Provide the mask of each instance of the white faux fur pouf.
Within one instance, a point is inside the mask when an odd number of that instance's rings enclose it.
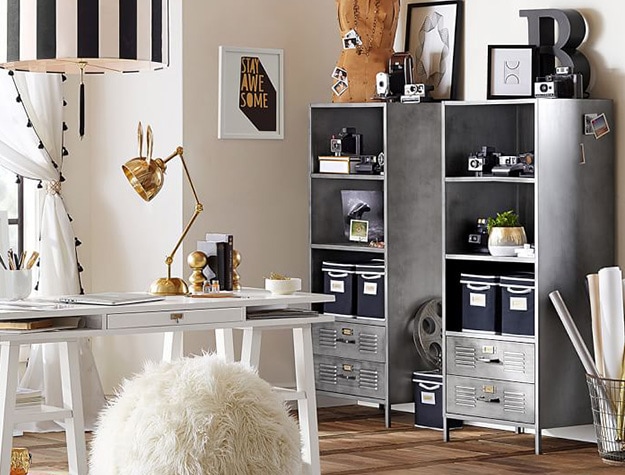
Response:
[[[290,475],[301,473],[301,447],[299,430],[296,421],[289,415],[284,403],[254,371],[239,363],[226,363],[214,354],[181,359],[170,363],[148,363],[142,373],[124,382],[116,398],[101,413],[92,442],[89,462],[91,475],[235,475],[239,474]]]

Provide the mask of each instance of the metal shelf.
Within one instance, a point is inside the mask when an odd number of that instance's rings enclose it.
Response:
[[[312,179],[320,179],[349,180],[366,181],[364,180],[375,181],[384,181],[385,176],[380,174],[376,175],[360,174],[343,174],[321,173],[312,173],[311,176]]]
[[[535,258],[511,257],[498,257],[485,254],[463,254],[451,253],[445,255],[445,258],[449,260],[462,260],[469,261],[492,262],[520,263],[535,264]]]
[[[446,177],[445,180],[446,183],[502,183],[525,184],[535,184],[535,177],[513,177],[491,176],[484,176],[480,177],[470,176],[458,176],[456,177]]]
[[[384,248],[379,248],[371,247],[366,245],[358,244],[349,244],[343,243],[341,244],[312,244],[311,247],[312,249],[321,250],[330,250],[343,251],[358,252],[375,253],[384,254],[385,250]]]

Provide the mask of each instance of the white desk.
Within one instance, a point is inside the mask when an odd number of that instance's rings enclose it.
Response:
[[[332,321],[332,317],[323,315],[303,318],[284,317],[254,320],[247,319],[247,311],[265,308],[280,308],[332,301],[333,297],[320,294],[299,293],[288,296],[275,296],[261,290],[245,290],[240,292],[240,297],[211,299],[204,298],[168,297],[164,301],[118,306],[110,306],[50,304],[41,309],[16,311],[0,309],[0,320],[12,320],[34,318],[57,318],[80,315],[86,327],[78,329],[38,332],[0,333],[0,475],[8,475],[10,471],[10,455],[14,424],[27,421],[64,420],[70,473],[74,475],[87,475],[87,462],[81,390],[79,376],[78,339],[85,337],[148,333],[166,333],[163,355],[165,361],[182,355],[182,331],[216,330],[218,354],[233,361],[232,328],[245,329],[241,360],[257,366],[260,352],[261,334],[263,329],[287,328],[293,330],[296,380],[296,390],[284,399],[297,401],[303,444],[303,460],[311,474],[320,474],[311,324]],[[16,395],[20,344],[58,343],[60,348],[63,407],[16,408]]]

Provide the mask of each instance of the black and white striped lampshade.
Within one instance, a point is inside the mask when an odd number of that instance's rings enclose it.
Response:
[[[169,60],[169,0],[0,0],[0,31],[0,67],[7,69],[38,72],[79,73],[81,62],[85,73],[103,73],[109,71],[130,72],[167,67]]]

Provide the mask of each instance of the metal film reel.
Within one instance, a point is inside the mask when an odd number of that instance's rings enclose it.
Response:
[[[442,303],[441,299],[432,299],[420,306],[415,315],[413,322],[413,340],[418,353],[427,364],[434,368],[441,369],[442,361]]]

